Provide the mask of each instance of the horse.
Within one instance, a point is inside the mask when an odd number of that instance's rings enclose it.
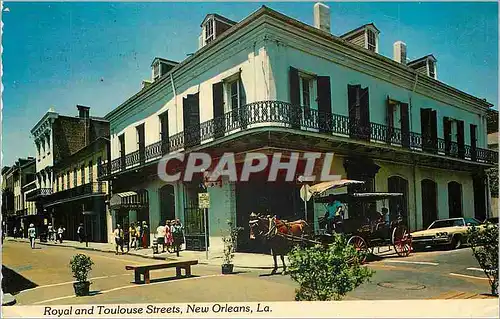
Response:
[[[260,214],[251,213],[249,224],[250,228],[250,239],[253,240],[257,237],[265,238],[270,247],[274,262],[274,267],[271,273],[272,275],[276,273],[278,268],[277,263],[277,256],[280,256],[283,266],[283,274],[286,274],[286,265],[284,260],[284,256],[289,253],[293,246],[292,241],[284,235],[291,235],[297,237],[301,237],[310,232],[308,223],[304,220],[300,220],[289,222],[277,219],[276,216],[271,217],[270,215],[264,216]]]

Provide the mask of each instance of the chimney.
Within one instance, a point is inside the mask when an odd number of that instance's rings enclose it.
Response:
[[[89,113],[90,107],[81,105],[77,105],[77,108],[79,112],[79,117],[83,119],[88,119],[89,117]]]
[[[404,42],[400,41],[396,41],[393,46],[393,60],[399,63],[406,65],[407,57],[407,50],[406,45]]]
[[[314,6],[314,27],[326,32],[331,33],[330,26],[330,9],[327,5],[318,2]]]

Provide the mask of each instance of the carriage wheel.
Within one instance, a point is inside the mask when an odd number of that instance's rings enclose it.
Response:
[[[362,237],[358,236],[351,236],[346,244],[351,245],[360,253],[361,259],[361,263],[365,263],[367,256],[369,252],[369,248],[366,242]]]
[[[406,227],[402,225],[398,225],[398,226],[394,228],[392,235],[392,242],[395,250],[399,257],[407,257],[411,252],[413,250],[412,245],[412,240],[410,235]]]

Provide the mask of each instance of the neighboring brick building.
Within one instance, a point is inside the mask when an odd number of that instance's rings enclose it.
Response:
[[[25,191],[25,186],[31,183],[35,180],[35,159],[31,157],[26,158],[19,158],[12,167],[3,167],[2,172],[3,181],[2,188],[2,213],[3,217],[7,222],[7,227],[10,235],[14,227],[20,228],[21,226],[24,230],[24,236],[26,236],[28,225],[31,220],[34,213],[30,206],[30,204],[25,201],[26,196]]]
[[[77,189],[85,183],[68,183],[60,188],[56,187],[56,177],[60,177],[64,173],[64,180],[76,180],[74,172],[81,173],[81,169],[90,171],[95,169],[96,161],[92,163],[87,160],[82,164],[80,156],[93,156],[94,152],[101,154],[107,154],[106,147],[109,135],[109,122],[101,118],[90,116],[90,107],[77,104],[78,116],[69,116],[61,115],[51,109],[44,116],[34,127],[31,131],[37,149],[36,162],[36,189],[32,191],[27,200],[36,202],[39,224],[45,226],[49,223],[63,223],[68,231],[68,235],[73,236],[73,224],[80,221],[79,215],[86,209],[80,204],[65,206],[64,211],[64,217],[59,214],[60,220],[56,220],[54,212],[56,208],[55,202],[61,202],[60,196],[64,195],[65,202],[72,202],[72,194],[82,190]],[[56,193],[60,190],[69,190],[64,194]],[[90,176],[89,184],[94,181]],[[95,150],[94,149],[96,145],[100,146]],[[72,170],[67,170],[70,165]]]

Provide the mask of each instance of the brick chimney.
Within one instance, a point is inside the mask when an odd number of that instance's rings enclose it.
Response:
[[[91,136],[90,135],[90,107],[81,105],[77,105],[77,108],[79,112],[79,117],[83,125],[84,139],[85,146],[89,145]]]

